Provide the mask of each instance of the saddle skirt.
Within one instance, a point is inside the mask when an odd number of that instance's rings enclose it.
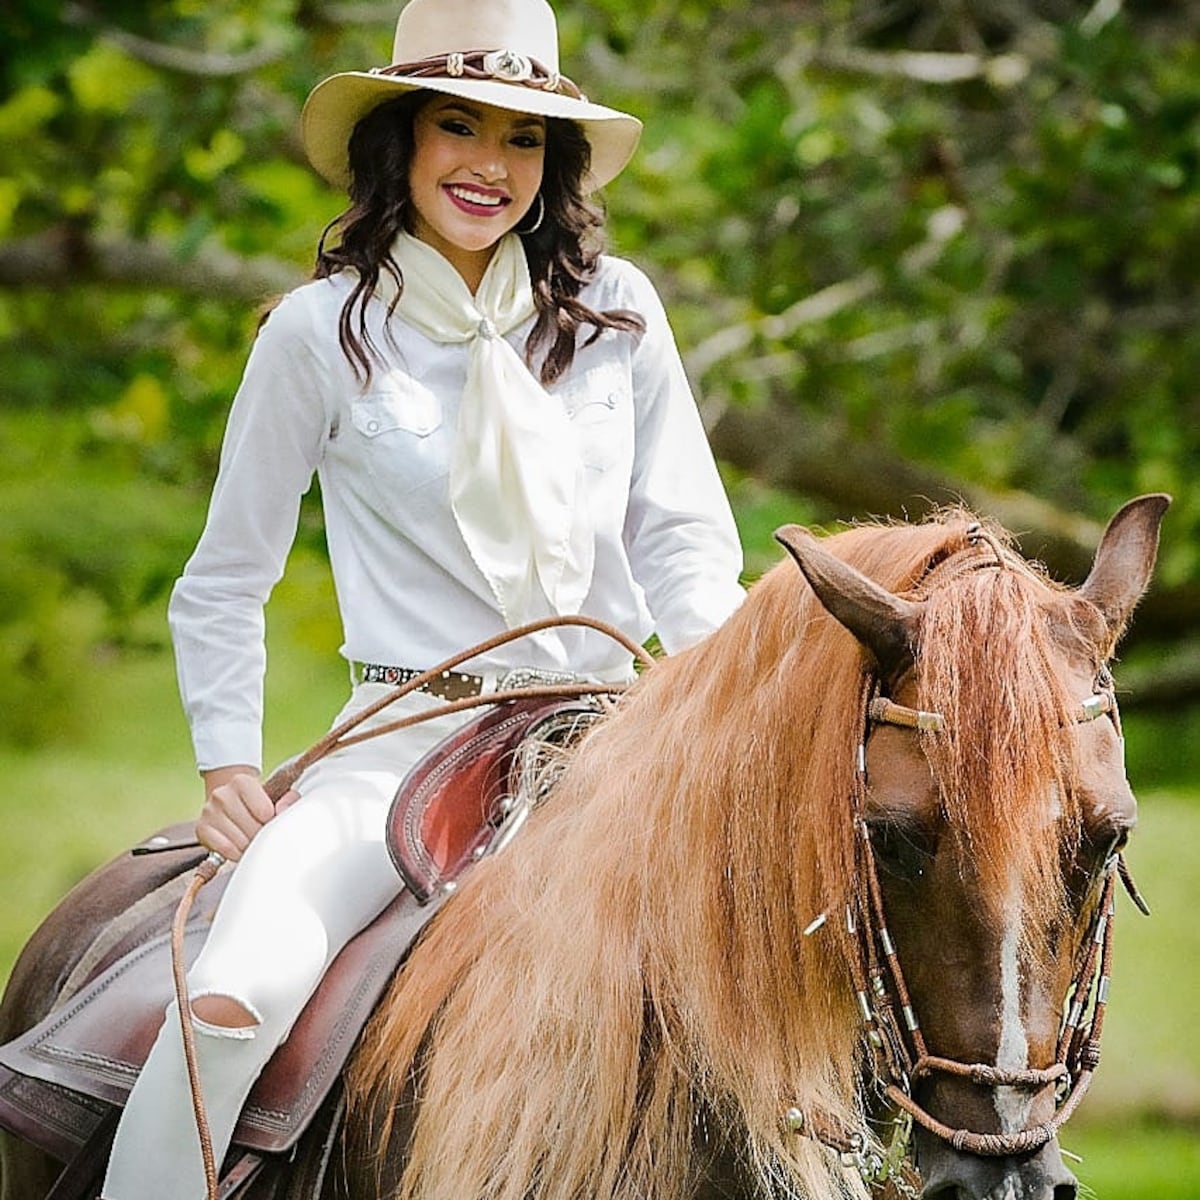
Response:
[[[499,703],[459,729],[417,763],[398,790],[388,820],[389,850],[406,885],[388,908],[344,947],[252,1090],[235,1132],[234,1143],[254,1151],[281,1152],[292,1149],[341,1073],[362,1028],[391,977],[421,931],[470,865],[508,839],[522,768],[521,743],[545,736],[561,742],[574,738],[602,714],[596,702],[531,699]],[[126,924],[82,972],[76,971],[50,1013],[21,1036],[0,1047],[0,1125],[64,1162],[84,1145],[112,1107],[122,1106],[157,1034],[173,992],[169,927],[198,855],[186,853],[177,878],[146,899],[147,913]],[[190,966],[204,940],[232,867],[228,865],[198,894],[184,933],[185,959]],[[161,834],[174,841],[186,827],[175,827]]]

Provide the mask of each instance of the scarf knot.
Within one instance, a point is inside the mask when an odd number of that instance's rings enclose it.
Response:
[[[404,283],[397,309],[406,321],[435,342],[468,342],[468,364],[450,469],[450,499],[456,523],[472,557],[488,584],[509,627],[552,613],[578,614],[590,587],[594,564],[594,531],[587,508],[584,467],[570,421],[560,401],[546,392],[505,337],[535,313],[533,294],[523,246],[514,234],[501,238],[474,296],[455,268],[430,245],[403,233],[392,250]]]

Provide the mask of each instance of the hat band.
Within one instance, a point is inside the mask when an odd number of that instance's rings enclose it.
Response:
[[[450,78],[489,79],[521,85],[538,90],[563,94],[586,102],[586,97],[573,81],[557,72],[549,70],[537,60],[510,50],[475,50],[435,55],[412,62],[371,69],[371,74],[419,78],[446,77]]]

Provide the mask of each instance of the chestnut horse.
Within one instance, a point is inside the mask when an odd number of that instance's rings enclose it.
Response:
[[[856,1196],[878,1187],[939,1200],[1074,1200],[1077,1187],[1054,1136],[1095,1069],[1106,972],[1118,855],[1135,820],[1107,663],[1152,571],[1166,496],[1131,501],[1111,520],[1084,585],[1061,587],[1015,553],[1005,535],[958,511],[919,525],[863,525],[820,540],[791,525],[777,535],[792,557],[755,585],[741,609],[701,645],[656,664],[588,736],[511,846],[478,864],[437,915],[377,1009],[348,1070],[346,1132],[319,1194],[324,1200],[602,1200]],[[22,1168],[7,1145],[6,1188]]]

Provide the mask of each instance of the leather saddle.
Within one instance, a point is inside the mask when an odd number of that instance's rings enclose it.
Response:
[[[415,939],[471,864],[505,843],[529,804],[516,802],[523,769],[522,747],[541,739],[569,742],[602,714],[595,701],[534,699],[502,701],[459,729],[415,765],[397,793],[388,818],[389,850],[407,886],[387,909],[344,947],[284,1042],[254,1086],[234,1134],[234,1144],[258,1153],[291,1151],[337,1081],[365,1021]],[[163,902],[124,929],[42,1021],[0,1049],[0,1125],[63,1161],[70,1161],[123,1103],[154,1040],[173,992],[170,962],[170,924],[197,855],[194,850],[181,865],[177,888],[159,887]],[[231,868],[226,866],[198,895],[185,930],[186,957],[189,965],[201,946]],[[179,836],[183,826],[158,836]]]

